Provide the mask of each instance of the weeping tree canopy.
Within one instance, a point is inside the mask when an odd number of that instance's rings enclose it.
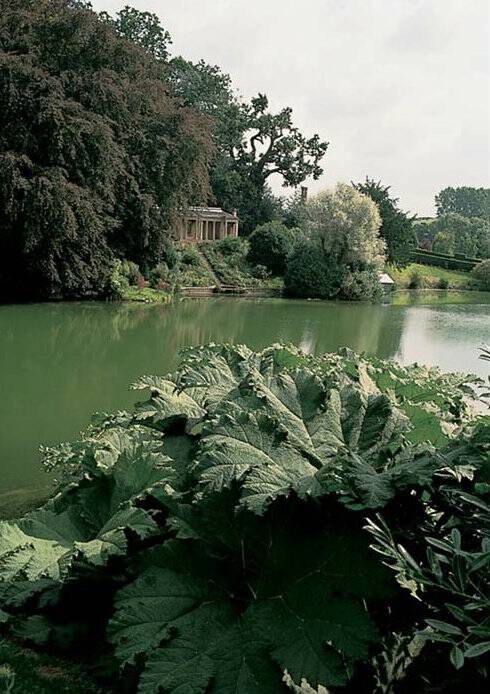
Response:
[[[157,262],[173,212],[186,201],[200,199],[208,193],[208,168],[213,146],[208,118],[183,105],[165,81],[165,66],[153,50],[144,50],[116,26],[75,0],[0,0],[0,298],[40,298],[81,296],[103,292],[114,256],[125,256],[144,267]]]

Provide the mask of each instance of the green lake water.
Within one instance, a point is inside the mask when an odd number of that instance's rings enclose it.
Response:
[[[436,303],[425,305],[430,297],[422,292],[418,294],[397,294],[393,304],[378,305],[272,299],[216,298],[180,301],[168,306],[92,302],[0,306],[0,502],[16,494],[35,495],[47,487],[48,479],[39,464],[38,447],[73,438],[87,425],[93,412],[126,408],[136,399],[127,386],[141,374],[164,373],[174,367],[179,347],[201,343],[227,341],[261,348],[274,342],[292,342],[308,352],[319,353],[347,346],[356,350],[407,363],[416,361],[439,366],[445,370],[476,372],[485,377],[489,370],[488,364],[478,359],[478,346],[490,342],[490,294],[438,294]]]

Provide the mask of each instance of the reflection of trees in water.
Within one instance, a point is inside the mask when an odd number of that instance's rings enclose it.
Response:
[[[272,300],[224,299],[184,302],[174,310],[170,311],[163,321],[167,340],[171,341],[174,350],[185,344],[198,344],[209,341],[243,343],[257,349],[275,342],[291,342],[310,352],[334,351],[341,346],[349,346],[358,351],[365,351],[385,357],[393,357],[398,350],[403,329],[403,311],[380,305],[307,302]]]
[[[419,329],[438,341],[457,343],[461,343],[461,334],[463,333],[467,342],[473,343],[476,351],[481,342],[490,341],[490,305],[459,305],[451,306],[429,307],[424,311],[423,320],[412,312],[408,312],[408,319],[415,330],[418,323]],[[456,324],[459,329],[455,330]]]
[[[291,342],[309,351],[321,352],[334,350],[343,345],[391,358],[398,350],[405,311],[391,307],[298,301],[217,298],[206,300],[185,300],[169,306],[152,306],[132,304],[82,303],[0,307],[0,380],[2,391],[0,409],[3,431],[0,442],[0,471],[11,487],[24,481],[40,479],[37,449],[40,443],[52,443],[72,437],[88,423],[93,411],[126,407],[135,396],[128,393],[128,385],[142,373],[164,373],[174,368],[180,347],[213,341],[244,343],[257,350],[275,342]]]
[[[84,391],[92,387],[97,392],[113,380],[119,384],[127,375],[130,379],[145,371],[166,371],[174,366],[177,353],[182,346],[211,342],[242,342],[254,348],[261,348],[274,342],[291,342],[310,352],[331,351],[343,346],[391,358],[399,349],[405,311],[393,307],[376,305],[220,298],[205,300],[185,300],[170,306],[140,306],[133,304],[68,304],[15,307],[15,320],[7,320],[3,330],[4,354],[11,352],[12,362],[27,372],[36,372],[42,381],[50,373],[64,389],[72,385],[74,398],[78,387]]]

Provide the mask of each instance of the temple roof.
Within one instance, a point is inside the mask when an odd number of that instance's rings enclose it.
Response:
[[[183,216],[211,220],[223,220],[223,219],[236,221],[237,217],[231,214],[226,212],[219,207],[190,206],[182,212]]]

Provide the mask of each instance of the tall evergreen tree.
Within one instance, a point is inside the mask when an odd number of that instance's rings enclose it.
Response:
[[[381,181],[377,182],[367,177],[364,183],[353,184],[356,189],[368,196],[377,204],[381,218],[380,234],[386,243],[387,261],[402,266],[410,263],[410,251],[416,244],[413,229],[413,221],[416,217],[412,217],[398,208],[398,198],[389,197],[390,186],[382,186]]]

